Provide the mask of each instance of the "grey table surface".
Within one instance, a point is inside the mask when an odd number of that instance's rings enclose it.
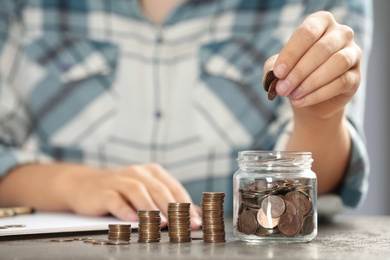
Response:
[[[390,259],[390,216],[338,216],[332,222],[320,224],[318,236],[309,243],[270,245],[255,245],[239,241],[232,232],[232,225],[230,220],[225,219],[227,235],[227,243],[210,244],[197,240],[190,243],[177,244],[168,242],[168,232],[164,230],[160,243],[146,244],[137,242],[137,233],[132,234],[130,244],[121,246],[109,245],[93,245],[78,241],[57,243],[50,241],[54,238],[36,238],[0,241],[0,259],[12,260],[21,259],[162,259],[240,259],[244,260],[251,259],[344,259]],[[107,234],[87,235],[96,239],[107,239]],[[197,231],[191,234],[195,237],[202,237],[201,231]],[[72,235],[68,238],[81,237],[86,237],[86,235]]]

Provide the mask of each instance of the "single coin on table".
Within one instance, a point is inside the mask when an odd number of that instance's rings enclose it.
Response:
[[[52,239],[51,242],[72,242],[75,240],[71,239]]]
[[[22,224],[14,224],[10,225],[5,225],[5,227],[10,228],[19,228],[26,227],[26,225]]]

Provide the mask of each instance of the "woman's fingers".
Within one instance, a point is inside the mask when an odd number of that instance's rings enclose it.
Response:
[[[321,103],[321,102],[332,99],[335,99],[339,104],[344,105],[349,101],[351,97],[354,93],[354,91],[346,91],[342,96],[340,93],[340,89],[344,88],[347,89],[356,89],[360,81],[360,75],[357,71],[357,69],[353,69],[341,75],[337,78],[331,82],[300,98],[292,99],[292,104],[297,107],[305,107]]]
[[[118,190],[135,211],[142,209],[157,209],[161,211],[162,218],[162,222],[166,224],[168,213],[168,203],[173,202],[180,202],[193,203],[188,193],[182,185],[161,166],[159,164],[151,163],[149,164],[135,165],[124,168],[116,172],[116,178],[110,186]],[[191,225],[193,229],[197,229],[201,227],[200,215],[192,203],[190,210],[191,216]]]
[[[288,96],[295,107],[303,107],[310,106],[331,99],[338,100],[337,104],[341,104],[345,105],[356,91],[360,82],[360,73],[359,66],[361,58],[361,51],[354,41],[354,34],[351,28],[337,23],[329,12],[317,12],[307,17],[293,34],[278,56],[276,55],[267,60],[264,66],[265,71],[273,68],[275,76],[279,79],[276,86],[276,91],[279,96]]]
[[[289,74],[283,79],[279,81],[276,88],[279,95],[286,96],[293,92],[296,88],[298,86],[319,67],[326,62],[336,53],[346,46],[346,39],[351,40],[347,29],[338,30],[330,30],[321,37],[301,58],[297,63],[291,70]],[[332,80],[331,75],[325,74],[321,76],[329,81]]]
[[[330,13],[326,12],[318,12],[307,17],[303,22],[297,29],[293,34],[285,46],[280,53],[280,54],[274,65],[274,73],[276,77],[280,79],[284,79],[290,72],[295,66],[301,58],[323,35],[326,31],[330,24],[334,23],[333,17]],[[282,93],[287,91],[278,90]]]
[[[148,168],[155,179],[157,179],[165,185],[171,193],[173,197],[173,201],[169,202],[180,202],[191,203],[190,211],[191,217],[191,225],[194,230],[200,228],[201,224],[200,214],[193,203],[190,196],[183,186],[159,164],[148,164],[146,167]],[[167,207],[167,203],[165,206]]]
[[[328,59],[325,63],[307,77],[289,96],[291,99],[294,106],[306,106],[324,101],[337,95],[344,94],[351,96],[356,92],[360,81],[360,73],[357,65],[360,59],[360,49],[353,47],[349,47],[341,50]],[[328,89],[329,86],[333,86],[332,87]],[[308,95],[312,95],[309,98]]]
[[[157,178],[155,172],[154,174],[155,169],[151,169],[150,165],[136,165],[125,169],[129,171],[128,177],[133,177],[142,182],[145,186],[152,199],[165,217],[167,217],[167,204],[170,202],[175,202],[175,199],[171,191],[169,186],[168,186],[159,178]]]
[[[138,221],[137,212],[129,205],[128,201],[123,198],[120,194],[120,193],[114,190],[105,190],[100,193],[100,195],[99,199],[104,206],[105,209],[113,215],[118,218],[127,221]]]

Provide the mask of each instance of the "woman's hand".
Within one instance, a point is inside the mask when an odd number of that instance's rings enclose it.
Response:
[[[119,218],[126,220],[137,221],[137,210],[142,209],[160,210],[162,215],[162,222],[164,227],[167,223],[167,218],[168,214],[167,210],[169,202],[185,202],[192,203],[190,196],[181,184],[166,171],[161,165],[154,163],[149,164],[133,165],[118,169],[112,170],[102,170],[88,174],[72,176],[72,183],[69,188],[73,191],[68,193],[68,202],[72,210],[77,213],[87,215],[102,215],[110,213]],[[192,204],[191,209],[192,228],[197,229],[201,226],[199,212],[199,208]]]
[[[345,124],[345,107],[357,90],[361,79],[360,65],[361,61],[361,51],[354,41],[354,34],[351,28],[338,24],[330,13],[321,11],[308,16],[293,34],[281,52],[267,60],[263,70],[267,71],[272,68],[275,76],[279,79],[276,86],[276,93],[281,96],[289,96],[294,114],[294,126],[285,149],[297,151],[311,151],[314,159],[313,168],[318,178],[318,190],[320,194],[334,191],[342,179],[350,157],[351,143],[349,132]]]
[[[342,110],[357,90],[361,79],[360,67],[361,55],[361,51],[354,41],[354,34],[351,28],[337,23],[331,13],[322,11],[308,16],[293,34],[278,56],[276,55],[267,60],[264,70],[274,69],[274,74],[279,80],[276,86],[277,95],[289,97],[294,107],[294,113],[298,114],[302,113],[306,116],[313,116],[317,118],[327,118]]]
[[[123,220],[130,221],[138,221],[137,210],[160,210],[162,217],[162,226],[167,226],[167,210],[169,202],[183,202],[192,203],[191,198],[183,186],[164,169],[161,165],[153,163],[127,166],[123,168],[106,170],[87,166],[67,163],[54,163],[45,165],[39,164],[21,165],[10,172],[0,181],[0,205],[9,206],[22,205],[31,206],[38,210],[55,211],[72,211],[81,215],[101,216],[109,213]],[[191,223],[192,229],[198,229],[201,224],[199,207],[191,204]]]

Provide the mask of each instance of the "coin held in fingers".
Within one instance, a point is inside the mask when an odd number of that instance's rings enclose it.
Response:
[[[271,101],[275,99],[277,95],[276,90],[276,85],[278,81],[278,78],[274,75],[273,70],[269,70],[266,74],[264,78],[263,83],[264,90],[268,92],[268,99]]]

